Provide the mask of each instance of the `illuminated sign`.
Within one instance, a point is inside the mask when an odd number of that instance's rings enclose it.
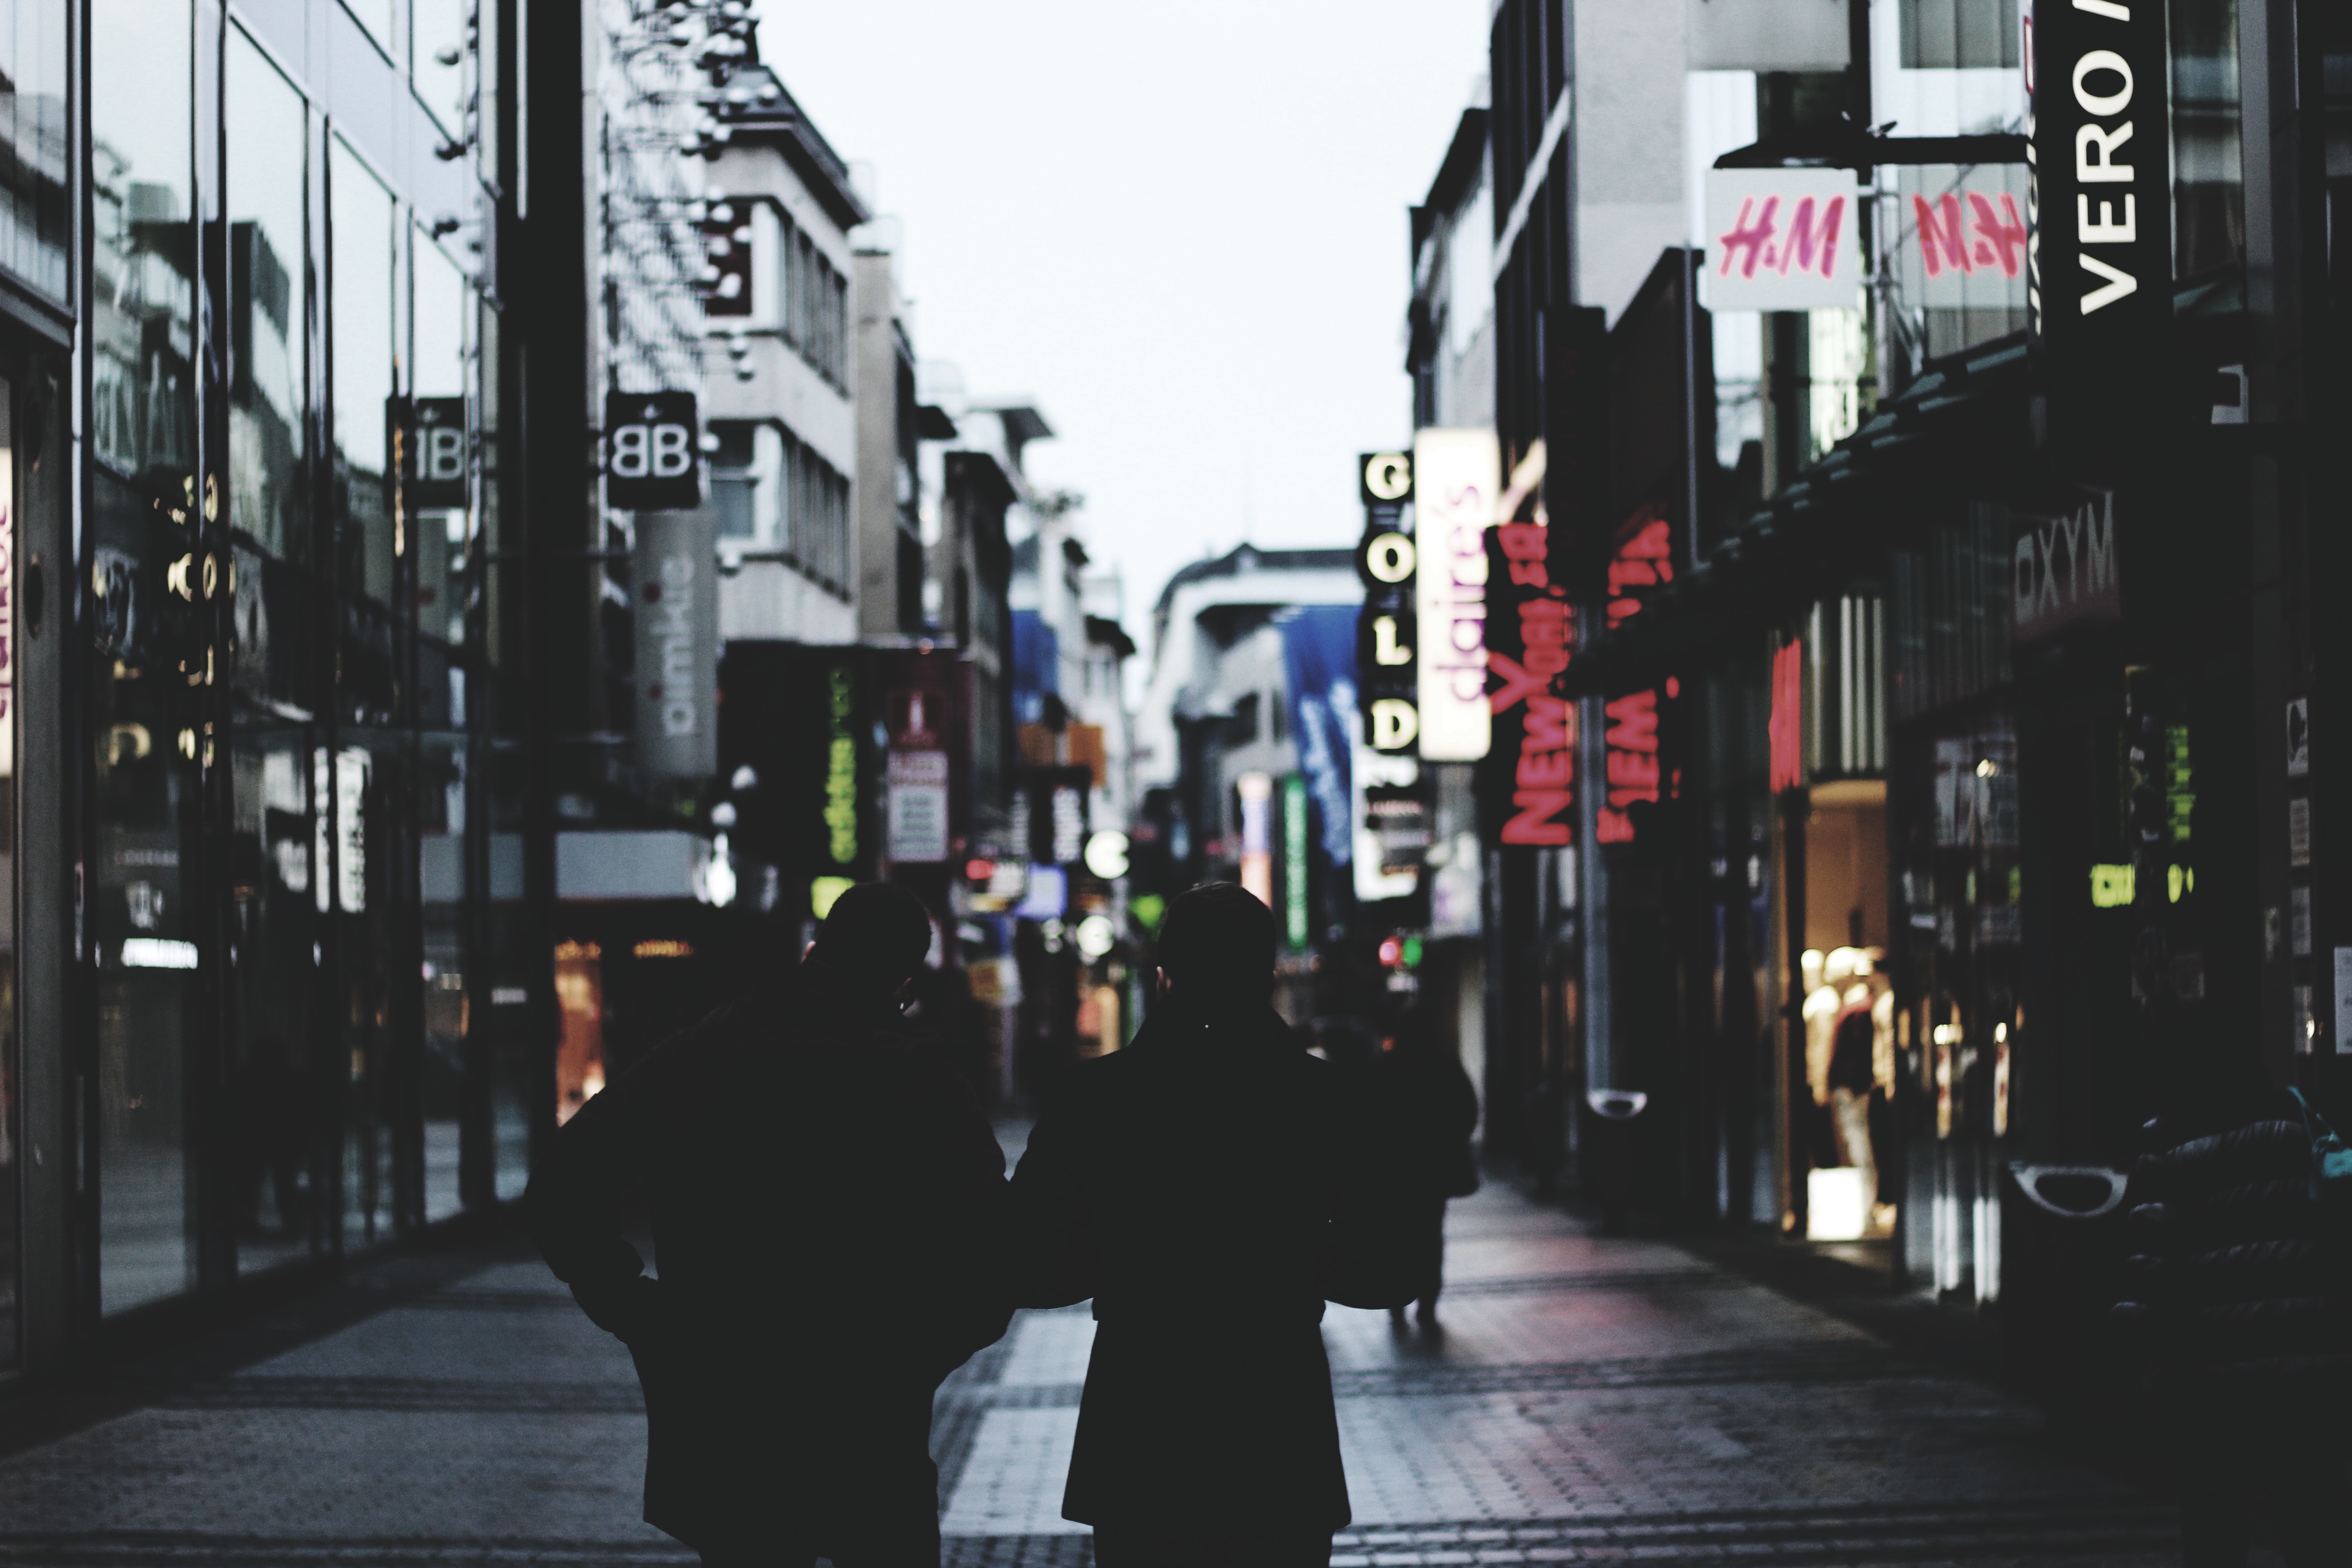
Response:
[[[614,391],[605,398],[605,443],[606,503],[615,508],[633,510],[692,510],[701,504],[697,403],[694,393],[626,394]]]
[[[1412,498],[1412,462],[1405,453],[1368,454],[1359,460],[1366,525],[1358,553],[1359,573],[1365,588],[1357,626],[1357,683],[1363,743],[1377,752],[1409,754],[1420,737],[1415,602],[1417,552],[1403,504]]]
[[[1768,721],[1769,790],[1776,793],[1799,787],[1803,784],[1801,730],[1803,644],[1794,638],[1776,650],[1772,659],[1769,715]]]
[[[1629,526],[1629,535],[1613,554],[1607,568],[1608,598],[1607,623],[1612,629],[1642,608],[1642,591],[1672,582],[1674,574],[1671,527],[1662,510],[1653,504],[1641,508]]]
[[[1259,771],[1242,773],[1235,784],[1240,820],[1240,847],[1238,879],[1240,885],[1271,910],[1275,903],[1272,843],[1273,783],[1271,776]]]
[[[1863,270],[1859,241],[1859,200],[1854,174],[1847,171],[1817,168],[1709,169],[1705,178],[1711,266],[1706,268],[1706,303],[1711,310],[1801,310],[1859,306]]]
[[[1433,429],[1419,432],[1414,447],[1416,579],[1415,607],[1423,641],[1417,649],[1419,755],[1430,761],[1477,761],[1490,750],[1491,726],[1486,693],[1486,529],[1494,520],[1500,474],[1500,446],[1492,431]]]
[[[1577,721],[1573,705],[1551,692],[1555,678],[1567,668],[1574,645],[1575,612],[1561,586],[1550,581],[1547,560],[1548,529],[1540,523],[1511,522],[1492,531],[1506,580],[1522,593],[1516,595],[1517,654],[1498,646],[1488,650],[1488,663],[1500,683],[1489,697],[1494,716],[1499,723],[1524,707],[1517,724],[1517,752],[1511,764],[1509,808],[1497,835],[1503,845],[1552,847],[1572,844]]]
[[[829,670],[826,689],[828,729],[825,759],[824,821],[826,831],[826,849],[833,863],[846,866],[856,861],[859,854],[856,742],[852,722],[856,701],[856,677],[848,664],[839,664]]]
[[[1626,809],[1638,801],[1654,802],[1661,798],[1661,774],[1657,732],[1658,692],[1641,689],[1606,703],[1606,804],[1598,810],[1594,837],[1601,843],[1631,842],[1635,835]]]
[[[1126,834],[1114,830],[1095,832],[1087,840],[1084,855],[1084,863],[1090,873],[1106,881],[1126,875],[1129,866],[1129,840]]]
[[[2156,426],[2171,385],[2164,373],[2171,318],[2167,8],[2152,0],[2043,0],[2026,10],[2024,65],[2028,112],[2029,342],[2047,378],[2049,437],[2060,446],[2110,456]]]
[[[1393,451],[1361,455],[1360,458],[1360,492],[1363,504],[1369,508],[1401,503],[1411,497],[1413,486],[1412,454]]]
[[[1286,943],[1293,952],[1306,952],[1310,941],[1308,844],[1308,795],[1304,778],[1293,773],[1283,780],[1282,805],[1283,827],[1283,907]]]

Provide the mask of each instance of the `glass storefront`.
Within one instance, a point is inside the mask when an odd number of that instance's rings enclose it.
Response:
[[[468,804],[496,656],[475,588],[498,484],[487,438],[496,314],[476,288],[447,172],[424,159],[430,197],[403,188],[419,100],[446,126],[464,127],[471,59],[457,7],[417,5],[414,69],[338,70],[330,97],[299,75],[306,52],[188,0],[91,0],[89,415],[81,584],[89,854],[86,953],[95,982],[89,1100],[99,1310],[110,1314],[247,1275],[371,1245],[519,1189],[525,1143],[498,1113],[472,989],[488,824]],[[438,483],[418,490],[417,405],[430,400]],[[11,1170],[9,1039],[0,1041],[0,1184]]]

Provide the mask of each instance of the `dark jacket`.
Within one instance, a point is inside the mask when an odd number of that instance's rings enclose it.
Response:
[[[1003,1154],[967,1086],[916,1042],[887,1005],[861,1000],[823,965],[806,964],[667,1042],[584,1107],[561,1130],[524,1202],[531,1236],[590,1317],[630,1344],[646,1393],[649,1430],[645,1518],[688,1543],[824,1534],[833,1520],[934,1528],[937,1480],[927,1454],[930,1394],[946,1373],[1003,1332],[1009,1316],[991,1273],[1004,1192]],[[622,1235],[622,1207],[638,1194],[648,1202],[659,1281],[642,1277],[640,1256]]]
[[[1013,1183],[1019,1292],[1025,1304],[1057,1307],[1091,1298],[1098,1324],[1065,1500],[1065,1517],[1105,1528],[1198,1535],[1335,1530],[1349,1518],[1330,1382],[1318,1327],[1327,1299],[1365,1308],[1398,1305],[1410,1297],[1392,1183],[1361,1138],[1362,1107],[1344,1107],[1334,1070],[1305,1054],[1280,1018],[1265,1007],[1214,1018],[1161,1008],[1126,1050],[1080,1065],[1036,1126]]]
[[[2132,1176],[2126,1227],[2132,1285],[2117,1309],[2173,1393],[2198,1400],[2224,1422],[2237,1415],[2266,1424],[2331,1406],[2340,1410],[2352,1392],[2352,1244],[2344,1213],[2315,1197],[2313,1139],[2293,1098],[2276,1092],[2204,1133],[2142,1157]]]
[[[1470,1142],[1480,1114],[1476,1092],[1452,1047],[1433,1043],[1403,1044],[1373,1065],[1372,1087],[1384,1133],[1399,1158],[1399,1174],[1411,1197],[1427,1201],[1465,1196],[1477,1191],[1478,1176]]]

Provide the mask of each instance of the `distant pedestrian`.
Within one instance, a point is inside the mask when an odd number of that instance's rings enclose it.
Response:
[[[656,1049],[569,1120],[526,1196],[530,1234],[589,1317],[630,1345],[646,1393],[649,1427],[645,1518],[700,1552],[705,1564],[797,1568],[823,1555],[842,1568],[937,1568],[937,1473],[928,1453],[931,1394],[947,1373],[1002,1333],[1008,1317],[992,1269],[1004,1186],[1003,1155],[969,1089],[948,1063],[913,1038],[898,1013],[930,942],[929,920],[911,893],[871,883],[841,893],[806,959]],[[648,1201],[658,1280],[623,1235],[624,1205]]]
[[[1036,1126],[1012,1184],[1019,1289],[1027,1305],[1057,1306],[1092,1299],[1097,1328],[1064,1503],[1065,1517],[1093,1525],[1099,1568],[1281,1568],[1328,1563],[1332,1533],[1350,1518],[1329,1374],[1318,1326],[1326,1300],[1381,1309],[1410,1299],[1387,1162],[1363,1142],[1361,1119],[1344,1108],[1335,1069],[1307,1054],[1270,1005],[1276,929],[1268,909],[1239,886],[1212,883],[1171,900],[1160,935],[1160,1004],[1127,1050],[1078,1065]]]
[[[1404,1227],[1417,1323],[1424,1333],[1437,1333],[1436,1306],[1443,1285],[1445,1210],[1449,1199],[1473,1194],[1480,1184],[1471,1142],[1479,1117],[1478,1098],[1453,1042],[1424,1010],[1415,1008],[1406,1015],[1390,1049],[1378,1059],[1373,1073],[1374,1099],[1383,1146],[1393,1151],[1404,1193]],[[1402,1326],[1405,1309],[1402,1304],[1391,1309],[1393,1321]]]
[[[2141,1158],[2131,1180],[2126,1224],[2132,1286],[2116,1310],[2126,1327],[2138,1330],[2174,1460],[2187,1568],[2245,1568],[2258,1508],[2268,1511],[2288,1568],[2339,1568],[2352,1558],[2352,1173],[2327,1177],[2318,1145],[2328,1129],[2309,1103],[2264,1084],[2250,1054],[2217,1050],[2195,1066],[2164,1070],[2166,1113],[2147,1127],[2157,1151]]]

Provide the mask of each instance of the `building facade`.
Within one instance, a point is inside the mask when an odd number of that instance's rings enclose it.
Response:
[[[494,900],[520,893],[509,860],[494,852],[496,741],[517,648],[488,563],[514,541],[512,387],[494,242],[516,159],[513,52],[453,6],[206,5],[93,0],[15,10],[6,25],[10,186],[0,287],[6,523],[10,931],[0,1060],[0,1368],[48,1371],[110,1342],[119,1326],[280,1271],[310,1269],[520,1191],[528,1166],[527,1042],[502,1026],[517,980],[488,932]]]

